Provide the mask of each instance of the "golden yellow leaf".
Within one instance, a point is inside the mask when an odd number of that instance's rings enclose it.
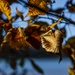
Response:
[[[48,30],[52,28],[59,23],[62,19],[63,18],[59,18],[58,21],[53,23],[46,28]]]
[[[40,15],[44,15],[46,13],[39,10],[34,7],[30,7],[29,5],[29,11],[27,15],[28,16],[33,16]]]
[[[28,3],[34,5],[34,7],[29,6],[29,11],[27,15],[28,16],[43,15],[46,14],[46,13],[36,8],[37,7],[47,12],[49,11],[49,8],[47,6],[47,1],[45,0],[29,0]]]
[[[43,1],[39,3],[41,4],[38,5],[38,7],[46,11],[47,13],[49,10],[49,8],[48,8],[45,0],[41,0]]]
[[[6,16],[8,19],[9,20],[11,20],[11,10],[9,6],[9,4],[7,0],[0,0],[0,8],[1,12],[3,12]]]
[[[43,0],[28,0],[28,3],[31,4],[36,5],[34,6],[39,5],[39,3]]]

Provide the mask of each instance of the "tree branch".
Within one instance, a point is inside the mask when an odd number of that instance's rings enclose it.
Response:
[[[46,13],[47,14],[55,17],[62,18],[69,23],[73,24],[74,26],[75,24],[75,22],[73,20],[66,18],[68,17],[57,15],[59,14],[55,14],[51,9],[50,12],[48,12],[36,6],[26,2],[27,1],[21,1],[24,3],[28,6],[33,7],[34,7],[39,10]]]

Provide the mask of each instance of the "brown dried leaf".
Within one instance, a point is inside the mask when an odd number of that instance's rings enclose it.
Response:
[[[71,5],[73,6],[67,6],[67,8],[69,11],[70,12],[75,12],[75,4]]]
[[[40,37],[38,36],[30,36],[25,40],[28,42],[36,49],[39,49],[41,44],[40,39]]]
[[[41,35],[41,40],[42,46],[47,52],[55,54],[59,54],[60,57],[59,61],[59,63],[62,59],[61,51],[62,47],[63,35],[61,31],[57,30],[53,31],[54,30],[49,30],[49,31]]]
[[[11,20],[11,10],[9,6],[9,4],[7,0],[0,0],[0,8],[1,12],[3,12],[6,16],[8,19],[9,20]]]
[[[51,52],[56,54],[57,52],[58,54],[62,51],[60,51],[62,46],[63,36],[62,32],[58,30],[52,31],[54,30],[49,30],[49,31],[41,35],[41,40],[42,46],[47,52]]]
[[[10,29],[8,33],[7,31],[7,33],[4,37],[4,39],[2,45],[3,46],[4,45],[8,45],[12,47],[13,48],[17,48],[15,49],[19,50],[23,47],[31,47],[31,46],[26,40],[26,36],[25,38],[20,30],[22,29],[18,28],[16,29],[14,28],[12,29]]]
[[[40,32],[38,31],[40,31],[39,27],[41,26],[36,24],[32,24],[28,26],[24,31],[26,35],[27,36],[29,37],[25,40],[28,41],[35,49],[39,49],[40,47],[41,42],[40,37]]]
[[[9,30],[10,28],[11,30],[12,26],[10,22],[5,22],[2,20],[0,20],[0,27],[1,27],[5,30],[6,34]]]
[[[5,22],[2,20],[0,20],[0,27],[2,27],[2,26]]]

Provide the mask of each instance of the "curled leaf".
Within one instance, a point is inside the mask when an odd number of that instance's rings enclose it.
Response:
[[[22,19],[23,22],[24,18],[21,12],[16,8],[16,12],[18,16]]]

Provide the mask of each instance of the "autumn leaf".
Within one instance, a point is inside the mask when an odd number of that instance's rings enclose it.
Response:
[[[70,68],[70,66],[68,66],[68,71],[69,75],[75,75],[75,72],[73,68]]]
[[[75,41],[75,37],[72,37],[67,40],[65,45],[63,46],[62,47],[62,52],[68,57],[69,57],[72,62],[73,67],[75,68],[75,43],[74,45]]]
[[[6,16],[8,19],[9,20],[11,20],[11,10],[9,6],[9,4],[7,0],[0,0],[0,8],[1,12],[3,12]]]
[[[27,15],[28,16],[33,16],[40,15],[44,15],[46,13],[39,10],[34,7],[29,7],[29,11]]]
[[[41,40],[42,46],[47,52],[55,54],[59,54],[60,56],[60,58],[59,63],[62,59],[61,54],[62,45],[63,39],[63,35],[61,31],[57,30],[53,31],[55,30],[51,30],[47,31],[47,32],[42,34],[41,36]]]
[[[36,49],[39,49],[41,44],[41,40],[40,35],[45,32],[46,32],[46,27],[49,25],[47,23],[43,22],[36,22],[34,23],[27,26],[29,27],[26,27],[24,31],[26,35],[27,36],[29,37],[25,40],[28,42]]]
[[[49,11],[49,8],[47,6],[47,1],[45,0],[28,0],[28,3],[32,5],[34,5],[34,7],[28,6],[29,7],[29,11],[27,15],[28,16],[29,16],[42,15],[47,14],[45,13]],[[44,12],[38,9],[39,8],[45,11],[47,11],[45,12]],[[36,7],[37,7],[37,8],[36,9]],[[33,11],[34,11],[34,12],[33,13]]]
[[[13,48],[17,48],[15,49],[19,50],[23,47],[31,47],[31,45],[26,41],[26,37],[21,33],[23,33],[20,28],[15,29],[17,28],[13,28],[11,29],[10,29],[4,37],[3,44],[2,42],[1,46],[8,45],[12,47]]]
[[[45,0],[41,0],[40,5],[39,3],[38,7],[46,11],[47,13],[49,10],[49,8],[48,8]]]
[[[49,30],[49,31],[41,35],[41,37],[42,47],[45,48],[46,51],[48,52],[59,53],[60,50],[62,45],[60,44],[62,44],[62,40],[63,36],[62,32],[58,30],[52,31],[54,30]]]
[[[41,40],[40,35],[46,31],[46,26],[47,28],[48,24],[44,22],[45,23],[41,22],[36,22],[32,24],[31,24],[27,27],[26,27],[24,31],[26,35],[27,36],[29,37],[25,40],[28,42],[36,49],[39,49],[41,44]]]
[[[23,22],[24,20],[24,18],[21,12],[16,8],[16,13],[22,20]]]
[[[59,18],[58,21],[53,23],[46,28],[46,30],[49,30],[59,23],[62,19],[63,18]]]
[[[2,26],[5,22],[2,20],[0,20],[0,27],[2,27]]]
[[[27,28],[26,27],[24,31],[26,35],[27,36],[29,37],[25,40],[28,42],[36,49],[39,49],[41,44],[40,33],[40,28],[39,30],[40,26],[41,25],[34,24],[29,25]]]
[[[5,22],[2,20],[0,20],[0,27],[1,27],[5,30],[6,34],[9,30],[10,28],[11,30],[12,26],[10,22]]]
[[[32,37],[34,36],[30,36],[25,40],[28,42],[36,49],[38,49],[36,50],[40,49],[41,42],[39,41],[40,37],[38,36],[36,36]]]
[[[39,21],[38,23],[37,21],[33,24],[36,24],[37,27],[37,25],[40,26],[40,32],[41,34],[45,32],[46,32],[46,28],[50,25],[46,22],[43,22]]]
[[[48,25],[46,22],[36,22],[32,24],[31,24],[26,27],[24,31],[27,37],[28,36],[32,35],[32,34],[37,32],[39,35],[40,35],[45,32],[46,32],[46,27],[47,29]]]

